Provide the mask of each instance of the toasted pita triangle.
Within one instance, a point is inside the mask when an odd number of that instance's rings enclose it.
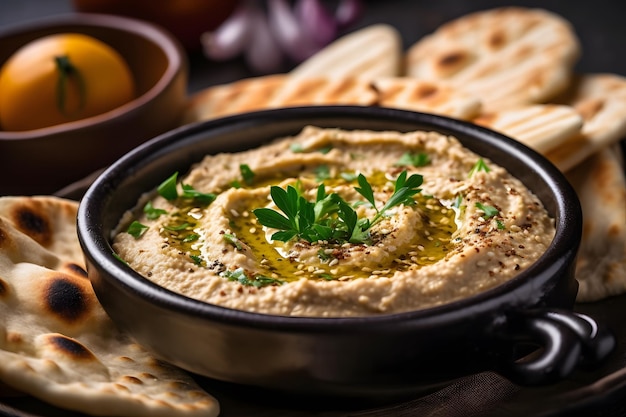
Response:
[[[579,42],[569,22],[557,15],[546,10],[517,7],[503,7],[469,14],[440,26],[435,32],[421,39],[409,48],[406,55],[406,76],[435,81],[445,81],[473,96],[480,97],[485,112],[498,111],[506,108],[525,104],[542,103],[548,101],[567,87],[572,69],[580,54]]]
[[[480,113],[481,101],[477,98],[452,87],[442,82],[435,82],[406,77],[386,77],[373,80],[373,85],[378,94],[378,104],[381,106],[433,113],[466,120],[473,118]]]
[[[626,137],[626,78],[618,75],[610,74],[585,74],[577,76],[567,92],[555,99],[555,103],[563,104],[571,106],[583,116],[584,124],[580,134],[573,137],[566,141],[562,145],[551,150],[545,155],[563,171],[569,170],[600,150],[613,144]]]
[[[580,133],[583,125],[583,118],[571,106],[547,104],[549,105],[529,105],[483,114],[474,120],[474,123],[487,127],[507,135],[523,143],[541,153],[545,153],[560,146]]]
[[[399,33],[394,27],[384,24],[375,24],[342,36],[290,71],[289,76],[295,78],[307,78],[325,76],[333,78],[358,77],[363,79],[370,80],[380,77],[388,77],[400,75],[403,50],[401,37]]]
[[[619,148],[616,146],[603,149],[590,157],[574,169],[567,173],[568,178],[578,193],[583,212],[583,236],[576,266],[576,277],[579,283],[578,301],[594,301],[626,292],[626,182]]]
[[[369,81],[353,77],[338,78],[330,77],[293,78],[283,75],[271,75],[245,79],[227,84],[210,87],[195,94],[190,100],[186,110],[185,119],[188,123],[256,110],[307,105],[371,105],[376,103],[377,95]]]

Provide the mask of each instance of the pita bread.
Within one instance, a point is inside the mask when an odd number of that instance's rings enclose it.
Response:
[[[619,147],[609,147],[600,151],[566,174],[578,193],[583,212],[583,236],[576,266],[576,277],[579,283],[579,290],[577,300],[582,302],[595,301],[626,292],[626,183]]]
[[[584,123],[581,133],[571,138],[545,155],[563,171],[569,170],[600,150],[626,138],[626,77],[612,74],[585,74],[576,77],[568,90],[554,102],[571,106],[582,116]]]
[[[374,24],[346,35],[342,36],[290,71],[289,76],[295,78],[307,78],[324,76],[335,78],[357,77],[367,80],[372,80],[379,77],[390,77],[400,75],[402,64],[403,48],[401,36],[397,30],[390,25],[382,24]]]
[[[220,406],[213,397],[200,389],[193,379],[182,371],[156,359],[114,326],[98,302],[85,272],[82,253],[76,234],[75,224],[77,203],[54,197],[1,197],[0,202],[0,338],[0,382],[59,407],[94,415],[123,416],[217,416]]]
[[[189,101],[185,116],[186,123],[204,120],[256,110],[307,105],[325,105],[329,104],[346,105],[370,105],[375,104],[377,97],[376,92],[368,81],[355,78],[335,78],[327,77],[291,78],[285,75],[270,75],[245,79],[228,84],[210,87],[195,94]]]
[[[567,87],[572,69],[580,54],[580,44],[569,22],[557,15],[542,9],[530,9],[519,7],[503,7],[466,15],[440,26],[435,32],[423,38],[410,47],[406,55],[406,76],[433,81],[445,81],[471,95],[481,98],[485,113],[524,104],[544,103],[548,101]]]
[[[378,104],[382,106],[438,114],[465,120],[469,120],[479,114],[481,109],[481,102],[478,98],[471,96],[441,82],[434,82],[405,77],[388,77],[375,79],[373,85],[378,94]]]
[[[487,127],[504,134],[519,141],[541,153],[545,153],[564,144],[567,140],[574,137],[582,131],[583,120],[579,113],[571,106],[548,104],[546,105],[528,105],[482,115],[472,121],[475,123]]]

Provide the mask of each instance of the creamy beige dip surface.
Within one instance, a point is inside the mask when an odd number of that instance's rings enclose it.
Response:
[[[121,221],[112,246],[118,255],[140,274],[164,287],[193,298],[231,308],[277,315],[316,316],[357,316],[386,314],[426,308],[477,294],[511,279],[541,256],[554,237],[554,222],[538,199],[506,170],[464,148],[456,139],[433,132],[395,132],[349,131],[308,127],[295,137],[280,139],[268,145],[241,153],[209,155],[174,186],[178,197],[173,198],[164,186],[159,193],[153,192]],[[279,229],[262,224],[261,207],[290,218],[275,204],[271,186],[294,192],[312,207],[315,201],[334,193],[350,207],[358,222],[376,221],[371,227],[352,228],[346,212],[330,211],[321,223],[337,235],[294,236],[290,239],[271,239]],[[415,174],[422,175],[421,191],[386,209],[382,207],[399,192],[395,180],[402,175],[408,178]],[[374,204],[356,189],[363,189],[357,174],[362,174],[372,190]],[[343,229],[357,230],[355,239],[346,238]]]

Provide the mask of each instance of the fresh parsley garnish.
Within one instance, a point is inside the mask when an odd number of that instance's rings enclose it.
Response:
[[[157,188],[158,193],[167,200],[171,201],[177,199],[179,195],[177,188],[177,184],[178,172],[176,172],[160,184]],[[182,194],[180,195],[182,198],[193,199],[204,204],[209,204],[214,201],[216,197],[215,194],[209,193],[203,193],[194,189],[191,185],[185,184],[181,184]]]
[[[172,201],[170,200],[175,200],[178,196],[178,192],[176,186],[177,182],[178,172],[177,171],[159,185],[157,189],[158,193],[167,200]]]
[[[407,166],[422,167],[428,165],[430,161],[429,155],[425,153],[415,153],[405,152],[395,164],[397,166]]]
[[[183,198],[193,199],[199,202],[204,204],[208,204],[212,203],[215,199],[216,195],[212,193],[203,193],[196,190],[190,185],[186,184],[182,184],[181,187],[183,192],[182,195]]]
[[[182,231],[190,227],[190,224],[186,222],[183,223],[169,226],[164,226],[163,228],[170,231]]]
[[[485,172],[489,172],[491,170],[490,169],[487,165],[482,158],[479,158],[477,162],[474,165],[468,174],[468,177],[472,177],[475,173],[481,171]]]
[[[230,281],[234,281],[238,282],[242,285],[247,286],[252,286],[257,288],[262,287],[273,285],[282,285],[284,281],[262,275],[257,275],[251,278],[246,273],[243,268],[238,268],[232,271],[228,270],[219,274]]]
[[[304,147],[301,143],[295,142],[291,144],[290,143],[290,148],[291,152],[296,153],[302,153],[306,152],[305,148]],[[332,150],[332,146],[329,145],[321,148],[317,149],[317,151],[323,154],[327,154],[328,153]]]
[[[183,238],[183,242],[187,243],[197,241],[200,237],[201,236],[195,233],[191,233]]]
[[[319,152],[323,154],[327,154],[332,150],[332,146],[328,145],[330,146],[323,147],[317,150],[319,151]]]
[[[295,237],[305,240],[311,243],[319,241],[328,241],[358,243],[370,243],[370,229],[383,218],[387,210],[400,204],[411,205],[415,203],[413,197],[421,191],[420,187],[423,181],[422,175],[414,174],[407,178],[407,172],[403,171],[396,180],[394,192],[381,209],[377,209],[374,192],[371,186],[364,175],[360,174],[357,178],[359,186],[354,189],[365,198],[377,212],[373,219],[359,218],[352,206],[336,193],[327,194],[323,183],[318,187],[315,202],[308,201],[297,188],[290,185],[285,189],[275,186],[270,187],[270,196],[282,214],[275,210],[267,208],[260,208],[252,211],[263,226],[279,230],[271,236],[273,240],[288,241]]]
[[[141,223],[135,220],[129,225],[126,232],[137,239],[141,237],[148,229],[148,226],[144,225]]]
[[[245,184],[250,185],[253,181],[256,174],[253,171],[247,164],[240,164],[239,168],[240,172]]]
[[[228,233],[224,233],[223,236],[224,240],[233,246],[238,250],[242,250],[244,248],[243,247],[240,240],[233,234]]]
[[[355,181],[358,177],[358,176],[356,173],[352,172],[342,172],[341,174],[340,172],[340,177],[347,182],[351,182]]]
[[[123,263],[128,265],[128,262],[123,259],[120,255],[115,252],[112,252],[113,256],[119,261]]]
[[[201,256],[195,255],[190,255],[190,257],[194,263],[195,265],[202,266],[203,262]]]
[[[322,181],[330,178],[330,170],[328,166],[326,165],[319,165],[314,171],[316,175],[316,180],[321,182]]]
[[[459,209],[463,206],[463,198],[464,198],[462,194],[457,194],[457,195],[453,203],[453,207]]]
[[[159,209],[154,207],[150,201],[148,201],[145,206],[144,205],[143,211],[147,218],[151,220],[157,219],[159,217],[164,214],[167,214],[167,211],[163,209]]]
[[[295,142],[290,145],[290,150],[294,153],[300,153],[304,152],[304,148],[302,144],[297,142]]]
[[[480,202],[476,202],[474,205],[484,213],[484,217],[488,219],[489,218],[494,217],[499,214],[499,210],[496,208],[492,206],[488,205],[484,205]]]

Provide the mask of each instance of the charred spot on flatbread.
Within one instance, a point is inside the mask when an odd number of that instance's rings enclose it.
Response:
[[[66,275],[60,274],[50,281],[44,290],[45,304],[49,312],[61,320],[68,323],[73,323],[79,321],[90,314],[93,303],[92,296],[86,292],[84,286],[79,285]]]
[[[9,287],[8,283],[1,278],[0,279],[0,299],[5,298],[7,295],[9,291]]]
[[[18,229],[35,240],[44,247],[48,247],[52,239],[52,230],[50,222],[45,213],[41,209],[31,205],[21,205],[13,208],[12,214],[10,217]]]
[[[445,53],[437,60],[435,65],[437,69],[440,73],[450,75],[457,72],[467,65],[472,61],[472,56],[467,51],[461,50],[453,50]]]
[[[55,351],[67,357],[72,360],[81,361],[93,361],[97,360],[94,354],[86,347],[76,340],[60,334],[49,334],[46,338],[49,347]]]
[[[86,278],[88,278],[88,274],[86,270],[81,266],[75,263],[71,262],[64,265],[64,270],[65,270],[69,273]]]
[[[6,244],[8,241],[8,236],[4,230],[2,229],[2,225],[0,222],[0,249],[1,249],[6,246]]]

